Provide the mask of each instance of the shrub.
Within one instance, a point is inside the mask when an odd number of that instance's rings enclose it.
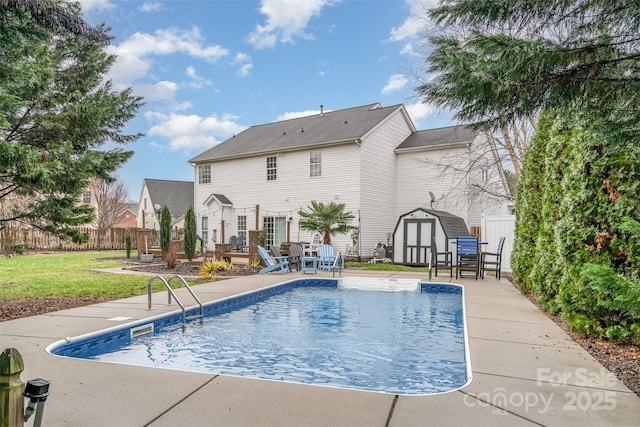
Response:
[[[229,271],[233,269],[233,264],[223,260],[210,260],[202,263],[199,271],[200,277],[206,280],[211,280],[215,279],[217,272],[225,271]]]
[[[171,235],[171,215],[168,208],[165,204],[160,211],[160,240],[161,252],[163,259],[169,251],[170,247]]]
[[[173,270],[176,266],[177,262],[177,257],[175,252],[170,250],[170,251],[166,253],[164,258],[168,268]]]
[[[130,258],[132,247],[131,237],[128,233],[125,238],[126,252],[126,257],[129,258]]]
[[[186,256],[189,261],[192,261],[194,257],[196,249],[197,234],[196,233],[196,220],[194,211],[192,205],[190,205],[186,212],[185,217],[184,224],[185,222],[184,231],[184,251]]]

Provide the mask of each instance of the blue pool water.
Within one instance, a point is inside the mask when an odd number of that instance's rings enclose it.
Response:
[[[464,327],[464,314],[461,287],[454,285],[420,285],[417,292],[387,292],[338,288],[336,280],[311,279],[291,282],[261,291],[206,305],[206,319],[182,325],[180,315],[160,316],[152,323],[143,323],[52,345],[49,351],[54,354],[109,362],[177,369],[399,394],[420,395],[445,392],[460,388],[470,379]]]

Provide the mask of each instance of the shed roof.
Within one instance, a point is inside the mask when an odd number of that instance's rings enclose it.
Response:
[[[400,216],[400,219],[413,213],[419,211],[425,212],[438,218],[447,239],[452,239],[459,236],[468,236],[469,232],[468,228],[463,218],[457,216],[445,211],[434,210],[432,209],[417,208]]]
[[[401,104],[386,107],[382,107],[378,102],[357,107],[321,113],[309,116],[252,126],[234,136],[193,158],[189,162],[194,164],[237,157],[283,151],[356,141],[364,136],[394,112],[405,107]]]
[[[417,131],[413,133],[395,149],[399,151],[420,148],[435,148],[459,144],[464,144],[472,142],[480,132],[471,128],[467,125],[456,125],[447,127],[425,130]]]

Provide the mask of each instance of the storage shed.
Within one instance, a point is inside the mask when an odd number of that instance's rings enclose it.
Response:
[[[432,237],[434,237],[438,251],[450,251],[450,241],[459,236],[469,236],[469,231],[463,218],[441,211],[418,208],[399,217],[393,233],[393,263],[415,266],[425,266],[429,264],[431,253]]]

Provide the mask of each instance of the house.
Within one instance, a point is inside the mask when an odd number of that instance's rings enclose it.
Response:
[[[115,224],[112,226],[115,228],[133,228],[137,227],[137,217],[138,203],[129,203],[123,211],[118,215]]]
[[[332,242],[341,252],[350,251],[368,258],[378,243],[388,241],[400,215],[420,207],[449,212],[464,219],[469,226],[480,225],[481,214],[509,214],[508,200],[497,195],[507,193],[506,181],[495,150],[486,136],[463,125],[417,132],[403,104],[386,107],[374,102],[368,105],[328,112],[321,111],[316,115],[253,126],[191,159],[195,176],[194,208],[198,225],[198,232],[210,246],[223,240],[226,244],[230,236],[244,236],[248,230],[265,229],[267,245],[289,241],[312,241],[312,233],[299,228],[299,210],[308,208],[311,201],[344,203],[346,211],[355,213],[358,233],[332,237]]]
[[[143,180],[137,213],[137,224],[139,228],[143,228],[159,230],[160,215],[159,214],[161,208],[166,204],[171,214],[172,224],[172,228],[184,228],[184,217],[189,206],[194,204],[194,183],[190,181],[182,181],[151,179],[147,178]]]

